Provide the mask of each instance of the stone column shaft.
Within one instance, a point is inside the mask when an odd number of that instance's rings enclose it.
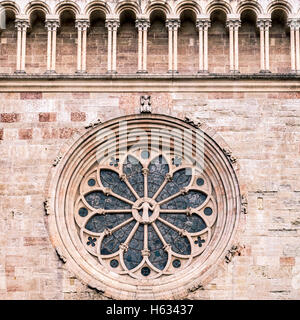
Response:
[[[51,55],[52,39],[52,33],[51,26],[48,25],[50,24],[46,24],[47,30],[47,71],[50,72],[51,68]]]
[[[234,38],[234,29],[232,24],[229,24],[229,49],[230,65],[230,72],[233,72],[234,70]]]
[[[296,49],[295,55],[296,53],[296,71],[299,72],[300,70],[300,45],[299,40],[300,42],[299,35],[299,26],[298,26],[295,31],[295,39],[296,37],[295,41]]]
[[[77,33],[77,72],[81,72],[82,60],[82,27],[80,22],[76,22],[76,27],[78,32]]]
[[[270,70],[269,57],[269,29],[271,26],[271,21],[266,21],[265,28],[265,67],[266,71],[268,71]]]
[[[21,69],[21,54],[22,36],[22,27],[20,23],[16,23],[17,31],[17,57],[16,66],[16,70],[18,73]]]
[[[141,21],[137,20],[136,22],[136,26],[138,30],[138,71],[137,71],[138,73],[142,72],[142,68],[143,52],[143,26]]]

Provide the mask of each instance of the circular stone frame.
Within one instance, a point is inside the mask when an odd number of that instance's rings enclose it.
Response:
[[[87,131],[81,136],[74,137],[57,160],[50,171],[46,188],[47,210],[47,223],[51,241],[57,252],[65,263],[67,269],[74,273],[81,281],[103,293],[107,297],[117,299],[180,299],[185,297],[196,288],[205,285],[214,277],[218,266],[224,263],[225,256],[234,243],[238,232],[241,213],[241,197],[237,177],[231,162],[225,154],[223,149],[206,133],[199,128],[189,123],[170,116],[155,114],[140,114],[117,118],[102,123]],[[126,122],[127,130],[136,129],[142,129],[146,131],[152,128],[167,128],[171,130],[186,130],[195,135],[201,132],[204,143],[204,159],[205,171],[210,177],[213,182],[215,195],[218,211],[217,221],[213,235],[205,250],[195,263],[167,277],[149,280],[133,279],[126,275],[121,275],[100,266],[83,247],[79,240],[78,231],[74,222],[74,212],[69,208],[74,208],[73,200],[77,191],[72,184],[75,175],[77,180],[81,173],[80,169],[84,162],[101,143],[108,142],[102,137],[110,137],[104,132],[114,132],[120,123]],[[196,148],[192,142],[192,149]]]

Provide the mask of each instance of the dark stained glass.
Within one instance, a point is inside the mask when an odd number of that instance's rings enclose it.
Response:
[[[105,237],[102,242],[100,250],[102,255],[108,255],[116,252],[119,250],[120,244],[125,242],[134,226],[136,222],[135,221],[131,221],[131,222],[127,224],[120,229]]]
[[[206,207],[204,210],[204,214],[207,216],[210,216],[213,212],[213,211],[210,207]]]
[[[140,197],[144,197],[144,176],[142,170],[143,168],[140,162],[135,158],[129,155],[126,159],[123,165],[123,173],[126,174],[128,181]]]
[[[164,213],[166,214],[160,213],[160,217],[168,222],[181,229],[183,229],[191,233],[199,232],[200,231],[206,228],[206,225],[203,219],[199,216],[195,214],[191,215],[193,216],[188,216],[184,214],[168,213]]]
[[[100,209],[101,208],[106,210],[127,209],[131,209],[131,205],[116,198],[112,196],[107,196],[101,191],[96,191],[88,194],[84,197],[89,205],[96,209]]]
[[[180,260],[176,259],[172,262],[173,267],[175,268],[179,268],[181,265],[181,264]]]
[[[86,217],[88,214],[88,210],[85,208],[80,208],[78,212],[78,214],[82,217]]]
[[[110,266],[113,268],[117,268],[119,264],[119,262],[115,259],[114,259],[110,261]]]
[[[95,179],[89,179],[88,181],[88,185],[92,187],[93,185],[94,187],[96,183]]]
[[[198,178],[196,181],[197,185],[200,186],[204,185],[204,180],[202,178]]]
[[[190,207],[191,208],[196,208],[200,206],[204,202],[206,198],[205,194],[199,191],[193,190],[192,190],[185,194],[179,195],[179,196],[161,205],[162,210],[163,209],[167,209],[184,210]]]
[[[136,199],[128,187],[125,182],[121,181],[118,174],[112,170],[102,169],[100,172],[100,178],[102,183],[104,187],[109,188],[115,193],[125,198],[134,202]]]
[[[161,270],[163,270],[164,269],[166,265],[168,260],[168,256],[167,252],[163,249],[163,244],[159,238],[156,232],[150,224],[148,227],[148,246],[150,253],[149,259],[152,264],[157,268]]]
[[[179,192],[183,188],[189,185],[190,182],[192,177],[189,170],[183,169],[177,171],[173,174],[173,178],[172,181],[168,182],[160,193],[156,200],[161,201]]]
[[[151,272],[150,268],[146,267],[143,267],[141,270],[141,274],[144,276],[148,276]]]
[[[148,167],[149,171],[148,176],[148,197],[151,197],[150,198],[154,196],[156,192],[162,184],[164,182],[166,174],[169,172],[169,166],[167,162],[164,158],[163,156],[159,156],[157,157],[151,161]]]
[[[97,214],[92,217],[87,223],[85,227],[88,230],[92,232],[99,233],[103,232],[106,229],[111,229],[115,227],[125,221],[131,218],[133,216],[130,214],[125,214],[119,213],[121,214],[115,213],[117,214],[113,214],[99,215]]]
[[[189,255],[191,252],[191,248],[190,243],[187,237],[184,236],[180,236],[179,233],[168,226],[159,221],[156,222],[156,223],[159,230],[167,243],[171,245],[173,251],[176,253],[184,255]]]
[[[143,250],[144,246],[144,225],[139,225],[139,226],[136,232],[130,242],[129,241],[128,249],[124,254],[124,260],[126,267],[130,270],[134,268],[139,265],[142,260],[143,256],[142,258],[141,251]]]

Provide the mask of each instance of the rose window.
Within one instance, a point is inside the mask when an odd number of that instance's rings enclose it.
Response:
[[[75,211],[75,218],[80,230],[81,239],[88,252],[99,259],[99,263],[120,274],[128,273],[133,277],[156,277],[162,274],[167,275],[184,268],[193,262],[193,258],[201,254],[205,249],[210,240],[211,230],[216,218],[216,205],[211,193],[210,181],[197,171],[196,167],[185,165],[179,157],[171,157],[167,154],[149,153],[146,149],[125,156],[121,159],[112,158],[87,174],[80,186],[80,193]]]
[[[189,291],[204,285],[217,273],[217,268],[225,261],[225,257],[235,241],[241,209],[240,194],[237,179],[232,164],[223,150],[208,134],[191,124],[165,115],[144,114],[123,117],[99,124],[72,139],[63,147],[50,172],[46,191],[47,197],[47,222],[51,240],[59,256],[67,268],[85,283],[101,292],[108,297],[119,299],[158,299],[186,297]]]

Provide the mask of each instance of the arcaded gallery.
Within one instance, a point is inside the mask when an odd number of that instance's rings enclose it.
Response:
[[[58,0],[16,0],[0,2],[0,300],[7,300],[253,300],[300,300],[300,0],[92,0],[64,1]]]

